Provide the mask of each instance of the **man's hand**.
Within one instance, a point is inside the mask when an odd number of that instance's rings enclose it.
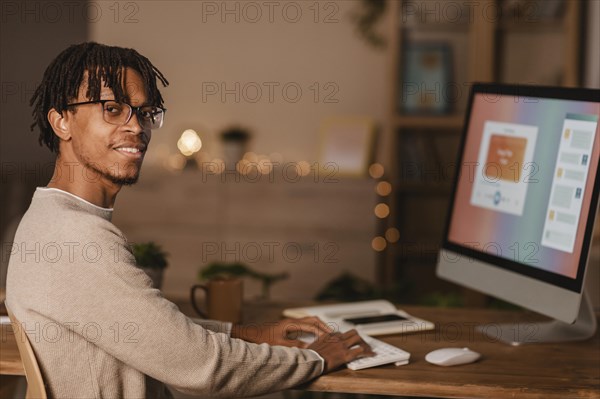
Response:
[[[339,332],[326,334],[321,336],[307,348],[317,352],[325,360],[324,373],[330,372],[351,361],[361,357],[366,357],[375,355],[368,344],[359,336],[356,330],[351,330],[344,333]]]
[[[292,347],[308,348],[308,344],[296,338],[302,333],[307,333],[312,334],[318,338],[326,334],[330,334],[333,330],[317,317],[306,317],[297,319],[284,319],[276,322],[259,325],[233,325],[231,335],[234,338],[239,338],[249,342],[258,343],[266,343],[270,345],[278,345]]]
[[[318,353],[325,360],[324,373],[334,370],[347,363],[360,357],[366,357],[375,355],[370,347],[358,334],[356,330],[351,330],[345,333],[334,332],[330,327],[317,317],[307,317],[298,319],[284,319],[277,322],[260,325],[233,325],[231,334],[232,338],[239,338],[249,342],[258,343],[266,343],[270,345],[277,345],[310,349]],[[316,339],[311,345],[296,339],[302,332],[316,335]]]

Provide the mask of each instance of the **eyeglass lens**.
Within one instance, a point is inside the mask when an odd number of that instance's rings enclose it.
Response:
[[[127,123],[130,119],[133,109],[129,104],[110,101],[104,102],[103,113],[104,120],[109,123],[117,125],[122,125]],[[144,106],[136,109],[136,114],[138,121],[142,127],[152,129],[157,129],[162,126],[164,117],[164,110],[158,107],[152,106]]]

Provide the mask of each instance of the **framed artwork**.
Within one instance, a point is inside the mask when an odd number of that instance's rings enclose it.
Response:
[[[334,169],[342,176],[347,176],[362,177],[366,175],[370,163],[373,157],[375,134],[375,124],[372,118],[354,116],[356,117],[333,117],[325,119],[321,125],[321,142],[319,154],[319,162],[320,168],[326,171]]]
[[[452,78],[452,64],[451,47],[447,43],[439,42],[409,42],[403,46],[401,78],[401,86],[399,90],[399,107],[401,112],[407,114],[446,114],[451,112],[451,102],[452,92],[449,84]]]

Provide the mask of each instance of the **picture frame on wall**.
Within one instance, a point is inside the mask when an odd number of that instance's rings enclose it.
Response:
[[[403,47],[401,67],[401,86],[398,92],[400,96],[398,100],[400,111],[405,114],[436,114],[441,115],[451,113],[452,109],[451,103],[452,91],[449,85],[452,79],[452,50],[450,44],[443,42],[425,41],[407,42]]]
[[[347,177],[365,177],[373,157],[376,131],[374,120],[370,117],[352,116],[328,117],[321,123],[319,155],[319,166],[324,172],[328,171],[336,175]]]

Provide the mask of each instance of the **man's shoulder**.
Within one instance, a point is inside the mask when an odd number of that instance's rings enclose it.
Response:
[[[109,220],[101,215],[97,212],[90,211],[89,206],[83,206],[76,201],[71,200],[56,196],[47,196],[42,198],[35,197],[26,213],[24,215],[19,226],[18,232],[36,236],[49,234],[55,237],[72,237],[76,238],[102,235],[107,234],[112,235],[116,235],[121,238],[123,236],[119,229]]]

